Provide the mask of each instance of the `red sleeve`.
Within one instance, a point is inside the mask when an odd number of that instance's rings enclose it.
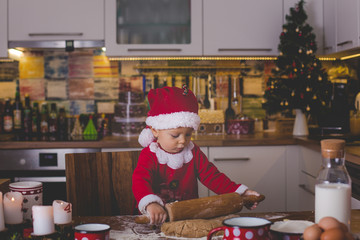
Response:
[[[151,153],[148,147],[146,148],[145,148],[141,151],[137,165],[133,173],[132,178],[132,187],[133,193],[138,204],[142,198],[150,194],[154,194],[154,192],[152,188],[152,184],[154,179],[154,172],[157,167],[157,161],[155,155]]]
[[[205,154],[201,151],[199,147],[195,145],[193,153],[194,155],[195,166],[199,179],[204,185],[217,194],[223,194],[228,193],[235,192],[241,184],[237,184],[234,182],[223,173],[220,172],[214,164],[209,161]]]

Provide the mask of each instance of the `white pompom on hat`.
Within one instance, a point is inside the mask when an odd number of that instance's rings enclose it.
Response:
[[[140,134],[138,140],[142,147],[146,147],[155,140],[150,127],[158,130],[167,129],[171,129],[181,127],[191,127],[196,131],[200,123],[200,118],[198,114],[198,103],[196,98],[192,91],[188,89],[184,86],[183,88],[171,87],[164,87],[150,90],[147,97],[150,107],[146,121],[147,126]]]

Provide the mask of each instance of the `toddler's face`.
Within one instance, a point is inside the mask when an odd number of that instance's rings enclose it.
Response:
[[[164,150],[171,153],[177,153],[182,151],[190,142],[193,130],[193,128],[185,127],[180,127],[178,128],[172,129],[158,130],[152,129],[152,131],[154,135],[157,139],[157,141],[163,149]]]

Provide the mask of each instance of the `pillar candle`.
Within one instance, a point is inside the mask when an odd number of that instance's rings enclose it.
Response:
[[[17,192],[9,192],[4,195],[3,203],[4,209],[5,224],[21,224],[23,221],[23,214],[22,210],[23,196],[21,193]]]
[[[42,236],[54,233],[55,231],[54,220],[53,211],[53,207],[51,206],[34,205],[33,207],[32,205],[33,226],[33,234],[36,236]]]
[[[4,212],[3,209],[3,195],[1,191],[0,194],[0,232],[5,230]]]
[[[65,202],[61,200],[54,200],[53,203],[54,219],[54,223],[57,224],[66,224],[71,222],[72,220],[72,207],[71,203]]]

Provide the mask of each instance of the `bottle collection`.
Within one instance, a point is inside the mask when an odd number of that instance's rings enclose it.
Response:
[[[71,116],[67,115],[65,108],[54,103],[42,102],[40,106],[38,102],[33,102],[31,106],[30,96],[25,94],[24,105],[21,100],[18,80],[14,101],[8,98],[4,102],[0,102],[0,125],[1,123],[0,133],[13,135],[15,140],[21,140],[28,141],[32,140],[41,141],[57,141],[80,140],[96,140],[102,138],[110,133],[109,124],[109,116],[102,114]]]

